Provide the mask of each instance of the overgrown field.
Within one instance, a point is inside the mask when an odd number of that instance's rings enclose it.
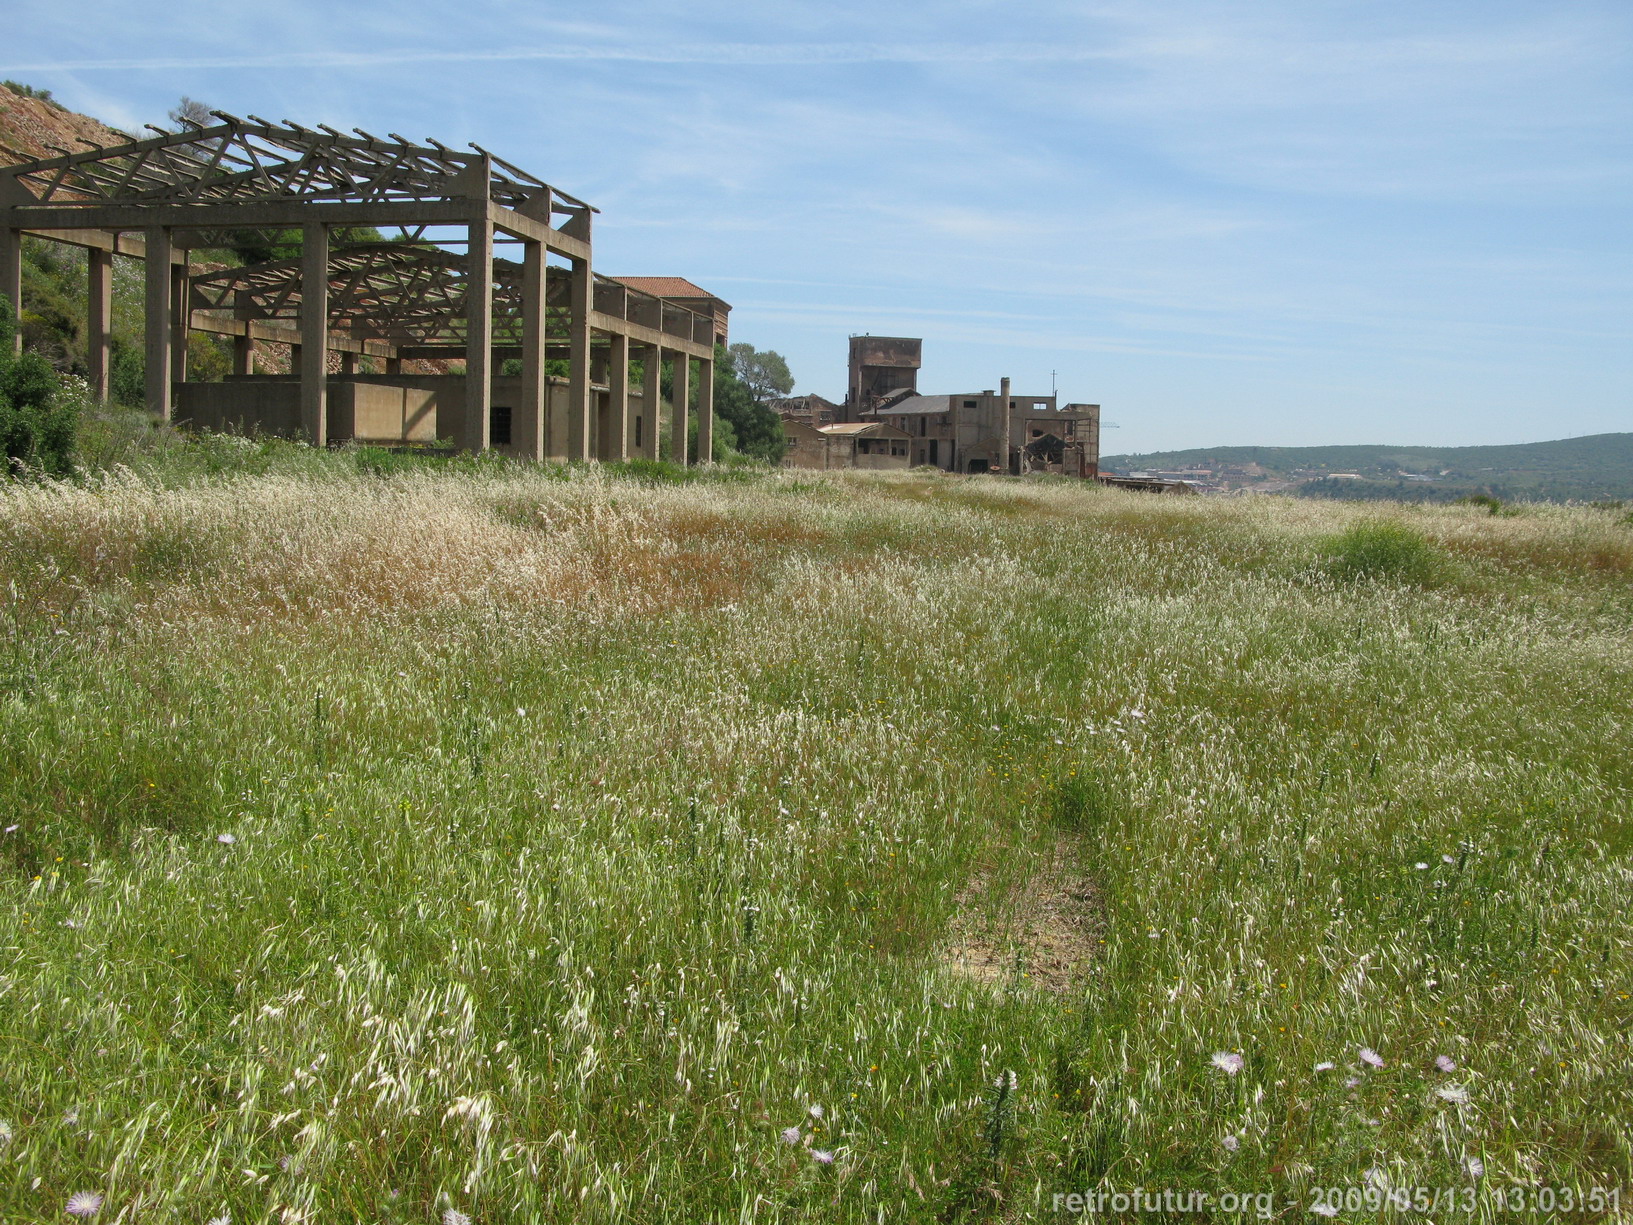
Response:
[[[1476,1209],[1408,1214],[1415,1220],[1513,1220],[1498,1191],[1616,1192],[1632,1210],[1633,846],[1633,524],[1605,509],[1360,508],[1308,502],[1153,498],[1043,481],[738,473],[681,483],[665,472],[420,466],[335,454],[250,463],[266,451],[220,441],[179,480],[154,473],[0,488],[0,916],[0,1221],[57,1221],[76,1192],[107,1222],[784,1222],[1060,1219],[1055,1194],[1138,1188],[1273,1193],[1275,1219],[1308,1221],[1325,1188],[1454,1189]],[[1167,1220],[1237,1219],[1220,1207]],[[1607,1210],[1524,1219],[1618,1219]]]

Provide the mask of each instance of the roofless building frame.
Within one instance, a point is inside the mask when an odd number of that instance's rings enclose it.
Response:
[[[150,411],[169,421],[186,392],[186,338],[192,330],[234,337],[234,376],[254,379],[254,341],[288,344],[299,409],[286,424],[317,446],[362,433],[335,427],[330,353],[340,353],[341,380],[358,378],[358,357],[370,357],[379,384],[412,383],[401,362],[413,359],[464,360],[464,374],[441,378],[460,385],[434,412],[435,433],[472,452],[493,447],[495,377],[506,357],[519,358],[520,377],[507,379],[503,448],[528,458],[582,460],[658,454],[659,363],[673,361],[672,456],[685,462],[691,403],[698,405],[698,455],[712,455],[714,319],[592,272],[592,207],[473,144],[469,153],[409,140],[214,113],[219,123],[101,147],[0,167],[0,292],[21,308],[22,239],[31,235],[88,248],[89,362],[93,391],[106,398],[109,388],[113,255],[145,259],[146,403]],[[193,271],[190,250],[285,243],[293,231],[300,235],[299,256],[236,268]],[[347,243],[347,230],[397,231],[398,241]],[[565,382],[546,375],[546,360],[561,357],[569,364]],[[643,360],[642,387],[629,386],[630,360]]]

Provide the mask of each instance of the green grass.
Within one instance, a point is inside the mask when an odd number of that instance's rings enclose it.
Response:
[[[433,1222],[449,1207],[482,1222],[1049,1220],[1055,1193],[1166,1187],[1274,1193],[1279,1218],[1302,1221],[1321,1186],[1480,1187],[1482,1221],[1497,1187],[1629,1188],[1633,963],[1624,916],[1630,874],[1632,534],[1617,510],[1532,507],[1506,518],[1474,506],[1377,509],[1271,499],[1179,502],[1057,483],[769,472],[695,481],[668,469],[545,468],[178,439],[94,480],[0,487],[0,809],[0,1097],[0,1220],[56,1220],[74,1191],[104,1194],[103,1220]],[[1065,991],[1031,974],[1027,883],[1065,876],[1093,898],[1087,958]],[[977,919],[1014,968],[989,981],[948,960],[949,932],[983,880]]]

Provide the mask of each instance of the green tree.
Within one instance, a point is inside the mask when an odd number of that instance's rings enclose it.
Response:
[[[58,379],[48,360],[34,352],[13,356],[17,323],[10,299],[0,295],[0,444],[4,449],[8,470],[15,473],[21,466],[35,466],[53,475],[65,475],[71,471],[71,458],[77,427],[77,413],[71,401],[58,395]]]
[[[757,404],[766,405],[773,397],[789,395],[794,386],[794,379],[783,356],[771,350],[761,351],[746,343],[735,343],[729,347],[729,361],[734,374]]]
[[[739,351],[746,350],[756,358],[771,357],[781,369],[785,390],[791,390],[793,383],[783,359],[774,353],[756,354],[751,345],[739,344],[729,350],[716,346],[713,406],[719,426],[730,428],[735,449],[741,453],[771,464],[779,464],[787,447],[781,417],[755,394],[751,385],[742,378]],[[763,365],[753,367],[763,375]],[[724,429],[717,429],[717,435],[724,434]]]

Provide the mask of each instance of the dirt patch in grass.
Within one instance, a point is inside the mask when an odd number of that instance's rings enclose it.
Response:
[[[1093,882],[1082,869],[1076,840],[1062,837],[1026,878],[1006,888],[987,872],[976,873],[959,897],[948,944],[941,957],[955,974],[998,987],[1031,986],[1054,992],[1065,992],[1088,971],[1095,956],[1103,926],[1102,907]],[[1007,891],[1006,897],[991,896],[996,891]]]

